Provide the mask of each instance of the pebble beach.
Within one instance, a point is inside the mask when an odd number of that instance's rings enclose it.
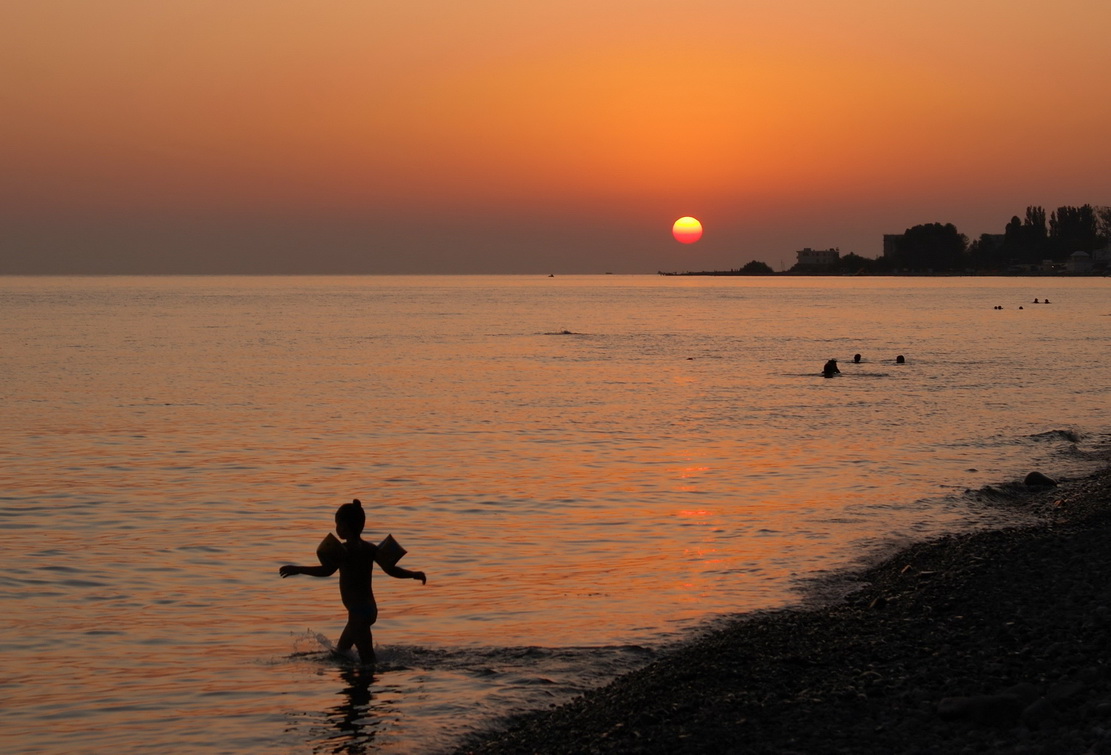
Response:
[[[522,715],[464,742],[459,753],[1055,753],[1111,753],[1111,665],[1107,661],[1111,631],[1111,469],[1081,479],[1062,481],[1057,487],[1031,488],[1020,504],[1032,513],[1034,524],[944,537],[903,551],[856,576],[861,587],[819,608],[782,610],[738,618],[659,655],[652,663],[556,708]]]

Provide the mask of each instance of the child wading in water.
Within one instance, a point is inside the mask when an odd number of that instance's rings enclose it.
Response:
[[[333,539],[334,548],[319,551],[322,564],[318,566],[283,565],[278,571],[283,578],[298,574],[320,577],[329,577],[338,569],[340,573],[340,589],[342,601],[348,612],[348,621],[336,647],[339,652],[347,654],[353,645],[358,651],[360,659],[366,665],[375,661],[371,628],[377,617],[377,608],[371,585],[373,567],[376,561],[388,575],[401,579],[418,579],[425,585],[426,579],[424,572],[407,570],[380,558],[378,546],[360,539],[365,523],[365,515],[360,500],[356,499],[351,503],[340,506],[335,515],[336,532],[347,543],[341,544]]]

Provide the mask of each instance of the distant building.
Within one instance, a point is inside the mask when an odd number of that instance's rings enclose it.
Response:
[[[839,248],[824,250],[816,250],[809,248],[805,248],[797,252],[797,264],[800,266],[829,266],[834,264],[839,261],[840,257]]]
[[[1087,273],[1092,271],[1093,267],[1091,255],[1082,251],[1077,251],[1070,254],[1067,264],[1067,271],[1073,273]]]
[[[905,234],[883,234],[883,257],[890,258],[897,256],[900,246]]]
[[[1106,271],[1111,264],[1111,244],[1103,248],[1093,251],[1091,259],[1094,271]]]

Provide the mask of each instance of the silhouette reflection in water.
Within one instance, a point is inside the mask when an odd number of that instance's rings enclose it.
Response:
[[[346,685],[340,693],[344,698],[341,703],[325,712],[326,719],[335,732],[328,737],[316,751],[357,755],[372,751],[375,738],[389,711],[373,704],[371,686],[375,680],[373,669],[356,667],[342,670],[340,677]]]

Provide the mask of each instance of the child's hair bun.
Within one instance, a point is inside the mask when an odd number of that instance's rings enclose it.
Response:
[[[335,518],[338,526],[342,522],[352,527],[355,533],[361,533],[365,523],[365,513],[361,506],[361,502],[357,499],[353,499],[352,503],[346,503],[340,506],[336,511]]]

